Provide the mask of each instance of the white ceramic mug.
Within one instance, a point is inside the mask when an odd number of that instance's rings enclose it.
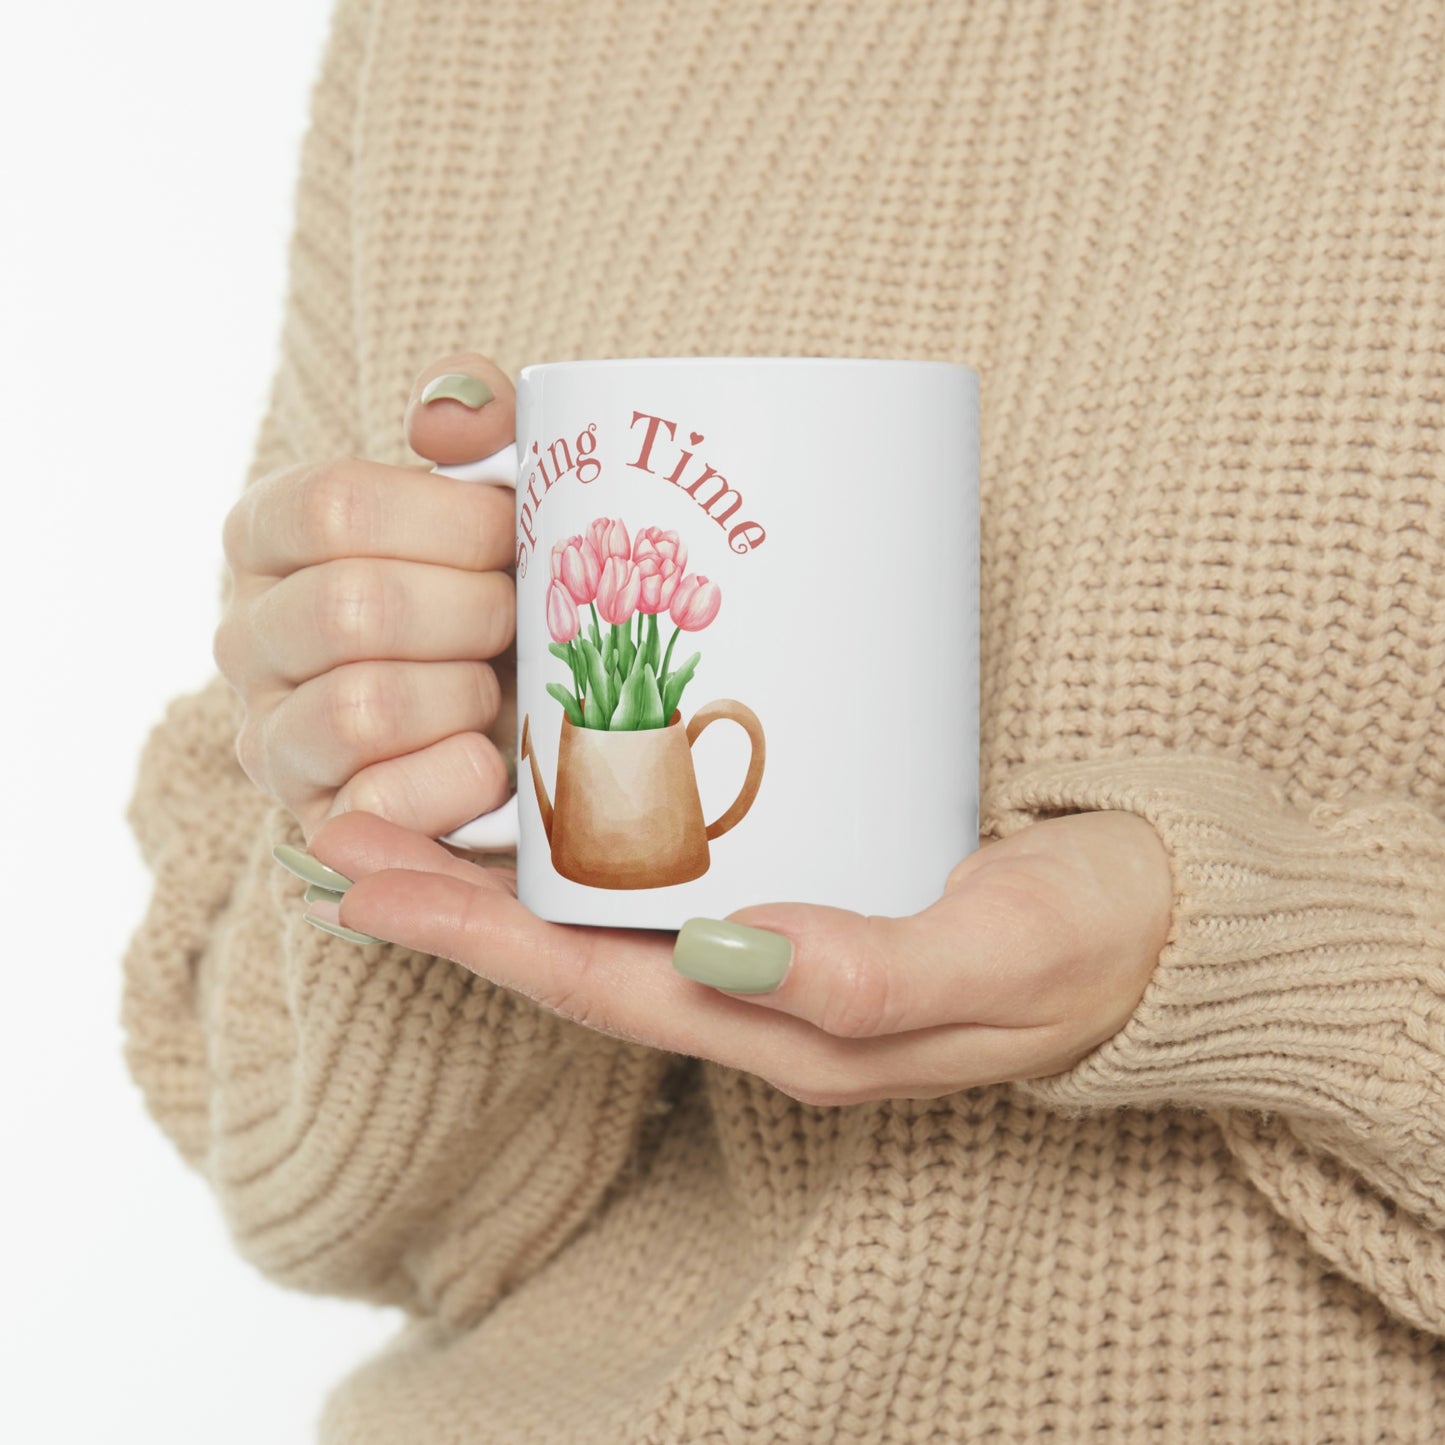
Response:
[[[938,897],[950,868],[978,844],[978,373],[961,363],[880,359],[719,357],[566,361],[523,367],[517,381],[517,442],[487,460],[435,471],[516,488],[518,792],[506,807],[446,834],[443,841],[479,851],[517,845],[519,899],[538,915],[557,922],[668,929],[764,901],[815,902],[886,916],[914,913]]]

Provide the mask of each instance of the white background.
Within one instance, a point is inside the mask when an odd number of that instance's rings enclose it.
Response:
[[[0,730],[5,779],[0,886],[5,900],[0,1063],[0,1247],[5,1251],[0,1439],[82,1445],[310,1441],[324,1391],[395,1328],[394,1313],[283,1292],[234,1255],[210,1194],[150,1121],[121,1061],[120,957],[146,906],[150,882],[122,817],[140,745],[169,698],[208,679],[221,565],[220,524],[239,490],[275,361],[299,143],[329,15],[328,0],[252,0],[229,5],[160,0],[141,6],[77,0],[75,4],[8,6],[0,46],[0,397],[4,450],[0,634],[5,665]]]

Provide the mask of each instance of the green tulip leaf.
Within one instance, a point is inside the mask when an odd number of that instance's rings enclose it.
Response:
[[[661,696],[655,672],[650,664],[645,664],[643,689],[644,697],[644,714],[640,727],[661,728],[666,725],[668,715],[663,709]]]
[[[556,683],[546,683],[546,691],[557,699],[562,706],[573,726],[580,728],[584,725],[582,711],[575,696],[569,691]]]
[[[611,730],[638,730],[661,728],[665,722],[661,698],[654,673],[649,665],[644,664],[640,671],[634,671],[623,684],[622,695],[611,723]]]
[[[617,647],[616,655],[618,659],[620,674],[625,678],[631,675],[637,651],[632,639],[630,627],[620,628],[616,629]]]
[[[662,692],[662,704],[665,719],[670,717],[679,704],[683,690],[692,677],[700,658],[700,653],[694,653],[676,670],[667,677]]]
[[[548,644],[549,651],[565,663],[571,666],[571,654],[568,647],[557,643],[553,642]]]
[[[622,685],[619,700],[610,720],[609,728],[616,731],[636,730],[641,709],[641,697],[630,676]]]
[[[579,638],[585,660],[588,686],[596,707],[595,715],[589,717],[588,725],[604,730],[616,704],[616,692],[608,672],[604,669],[599,651],[588,638]]]

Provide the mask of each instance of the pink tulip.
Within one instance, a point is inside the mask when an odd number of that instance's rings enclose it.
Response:
[[[645,614],[656,614],[666,612],[683,574],[671,561],[658,562],[653,559],[649,559],[638,565],[641,588],[637,610]]]
[[[686,559],[686,548],[676,532],[666,531],[656,527],[647,527],[636,535],[633,546],[633,559],[643,577],[638,609],[645,614],[655,614],[667,611],[676,587],[682,578]]]
[[[641,574],[631,561],[617,556],[609,556],[602,569],[596,600],[596,607],[601,617],[611,625],[624,625],[630,621],[637,607],[642,581]]]
[[[654,554],[674,561],[679,570],[685,569],[687,551],[677,532],[651,526],[642,529],[637,533],[633,543],[632,559],[639,562]]]
[[[548,628],[554,640],[560,644],[569,643],[579,632],[579,621],[577,611],[566,587],[561,580],[554,579],[549,585],[546,597],[546,614]]]
[[[610,556],[626,560],[631,557],[631,544],[626,527],[620,519],[597,518],[589,525],[587,535],[600,562],[604,565]]]
[[[655,614],[667,611],[676,588],[683,576],[682,569],[670,559],[649,556],[635,564],[642,585],[637,609],[645,614]]]
[[[688,631],[698,631],[709,625],[717,615],[721,601],[720,586],[701,575],[694,573],[685,577],[678,583],[672,596],[669,612],[672,620],[678,627]]]
[[[601,561],[591,542],[579,535],[560,540],[554,547],[551,556],[551,571],[553,579],[559,579],[567,589],[572,601],[581,606],[592,602],[595,598],[601,571]]]

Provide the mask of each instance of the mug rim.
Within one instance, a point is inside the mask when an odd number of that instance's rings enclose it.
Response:
[[[570,369],[650,366],[662,363],[679,366],[698,367],[746,364],[752,366],[866,367],[896,369],[940,369],[963,373],[979,380],[979,370],[968,363],[926,358],[708,355],[704,356],[645,356],[602,358],[578,358],[526,364],[517,373],[518,381],[533,373]]]

